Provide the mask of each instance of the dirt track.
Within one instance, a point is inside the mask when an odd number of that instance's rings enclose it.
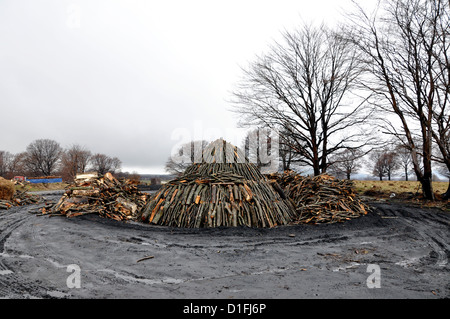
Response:
[[[450,298],[450,267],[448,261],[450,254],[450,214],[438,210],[417,208],[393,203],[376,203],[374,211],[366,216],[340,224],[287,226],[270,229],[229,228],[207,229],[177,229],[152,226],[134,222],[124,223],[89,215],[74,218],[38,216],[26,212],[35,206],[0,211],[0,297],[5,298],[243,298]],[[70,265],[79,266],[79,288],[70,287],[76,273]],[[378,275],[377,280],[367,283],[368,277]],[[154,258],[137,261],[150,255]],[[378,282],[381,287],[369,288]],[[374,267],[379,267],[379,271],[372,272]]]

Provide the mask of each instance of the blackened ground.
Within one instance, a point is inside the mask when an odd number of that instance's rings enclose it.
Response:
[[[137,222],[119,222],[94,215],[87,215],[69,219],[58,216],[37,216],[28,212],[37,206],[18,207],[0,212],[0,297],[5,298],[245,298],[450,298],[450,267],[448,261],[450,254],[450,214],[436,209],[423,209],[399,203],[374,203],[372,212],[365,216],[337,224],[282,226],[270,229],[255,229],[242,227],[206,229],[181,229],[147,225]]]

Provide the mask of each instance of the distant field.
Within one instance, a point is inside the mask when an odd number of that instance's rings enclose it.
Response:
[[[63,190],[68,184],[63,182],[61,183],[47,183],[49,184],[42,183],[32,184],[28,184],[24,186],[18,185],[15,186],[16,190],[24,190],[32,192],[37,191],[46,191],[59,190]]]
[[[375,181],[353,180],[355,189],[360,195],[369,190],[387,195],[394,193],[398,194],[403,193],[414,193],[418,192],[421,193],[420,183],[416,181]],[[51,183],[47,184],[29,184],[25,186],[16,185],[16,189],[25,190],[32,192],[37,191],[62,190],[70,184],[64,183]],[[441,194],[445,193],[448,187],[448,182],[433,182],[434,193]]]
[[[421,192],[421,187],[419,181],[368,181],[354,180],[354,183],[356,191],[361,194],[368,190],[389,194],[396,193],[396,194],[412,192],[412,193]],[[445,193],[448,187],[448,182],[433,182],[433,189],[435,193],[440,194]]]

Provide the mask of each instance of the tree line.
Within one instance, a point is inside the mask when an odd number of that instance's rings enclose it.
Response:
[[[358,149],[346,149],[330,157],[330,164],[327,173],[341,179],[353,179],[356,174],[363,173],[373,176],[381,181],[401,178],[407,181],[415,177],[413,169],[411,153],[403,144],[392,140],[389,144],[377,149],[373,149],[365,153]],[[190,165],[200,159],[201,153],[205,150],[209,143],[207,140],[197,140],[183,144],[176,150],[176,154],[180,157],[185,156],[182,161],[176,161],[171,155],[168,159],[165,165],[165,169],[169,174],[181,176]],[[240,146],[247,159],[254,163],[257,167],[261,168],[266,164],[261,161],[260,151],[264,152],[271,151],[271,136],[270,131],[256,129],[248,132]],[[299,166],[301,157],[286,145],[283,141],[285,137],[279,133],[278,141],[280,143],[278,147],[279,171],[292,170],[298,170],[302,171],[304,167]],[[440,175],[450,177],[450,175],[444,165],[435,164],[436,170]],[[265,139],[266,150],[260,147],[260,139]]]
[[[348,158],[360,158],[370,153],[380,175],[390,175],[392,170],[389,164],[397,152],[381,155],[386,147],[390,148],[393,140],[408,156],[413,173],[421,184],[425,199],[434,200],[432,182],[433,168],[439,166],[447,175],[450,170],[450,49],[450,7],[448,1],[434,0],[383,0],[378,2],[374,10],[370,12],[364,9],[355,1],[353,10],[345,16],[342,24],[336,27],[304,25],[296,30],[283,32],[281,40],[273,43],[265,54],[259,56],[243,70],[243,76],[233,92],[233,111],[238,114],[243,127],[268,127],[283,132],[284,139],[280,139],[296,156],[298,162],[311,168],[315,175],[327,172],[340,163],[348,162]],[[445,196],[450,197],[450,184]]]
[[[15,176],[39,177],[42,176],[60,176],[65,180],[73,180],[77,174],[89,171],[95,171],[100,174],[104,174],[108,172],[115,173],[119,172],[122,164],[121,160],[116,157],[111,157],[105,154],[99,153],[93,153],[84,147],[76,144],[64,149],[57,141],[49,139],[38,139],[33,141],[27,146],[25,151],[16,154],[12,154],[4,150],[0,150],[0,176],[11,180]]]

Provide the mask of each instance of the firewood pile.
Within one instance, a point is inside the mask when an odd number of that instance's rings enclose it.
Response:
[[[39,203],[41,201],[41,197],[37,195],[31,194],[26,191],[22,190],[15,190],[15,182],[10,181],[0,177],[0,209],[8,209],[14,206],[20,206]]]
[[[326,174],[312,177],[305,177],[290,171],[282,174],[273,174],[268,176],[269,179],[274,180],[279,184],[285,194],[292,202],[295,206],[297,216],[293,222],[295,224],[303,223],[308,224],[341,222],[367,214],[369,207],[360,200],[354,189],[352,181],[346,180],[340,180]]]
[[[73,217],[93,213],[108,218],[121,221],[135,219],[138,212],[146,203],[148,196],[147,194],[139,192],[135,182],[128,180],[119,180],[113,177],[111,173],[107,173],[102,176],[97,176],[96,174],[80,176],[76,179],[73,184],[67,187],[65,192],[58,202],[54,205],[50,207],[45,207],[41,209],[41,214],[63,215],[67,217]]]
[[[27,191],[18,190],[17,189],[10,200],[0,200],[0,209],[8,209],[14,206],[20,206],[36,204],[40,203],[42,199],[39,195],[33,194],[28,193]]]
[[[177,227],[190,227],[194,228],[228,226],[271,227],[287,224],[291,221],[295,213],[289,201],[284,199],[273,188],[266,177],[262,175],[255,165],[244,160],[238,161],[239,157],[243,156],[237,148],[223,140],[219,139],[209,145],[203,154],[203,162],[190,165],[182,176],[167,183],[151,198],[140,214],[140,219],[147,223]],[[234,159],[229,159],[230,154]]]

